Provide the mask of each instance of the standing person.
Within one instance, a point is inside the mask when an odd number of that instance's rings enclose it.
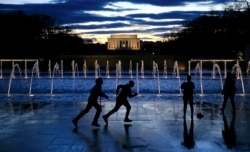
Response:
[[[108,100],[108,96],[104,93],[103,94],[102,87],[103,82],[102,78],[97,78],[95,81],[96,84],[93,87],[90,91],[90,94],[88,98],[88,102],[87,105],[84,110],[81,111],[72,121],[76,128],[78,128],[77,121],[82,117],[87,113],[88,113],[90,109],[94,106],[96,110],[96,113],[92,122],[92,125],[97,127],[101,126],[98,123],[98,119],[102,110],[101,106],[98,102],[98,96],[107,98]]]
[[[193,120],[193,114],[194,110],[193,103],[193,98],[195,86],[193,82],[191,80],[191,75],[188,75],[187,78],[187,82],[183,82],[181,85],[181,89],[183,89],[183,96],[184,106],[183,110],[184,114],[183,118],[187,117],[186,116],[187,105],[189,104],[191,109],[191,117]]]
[[[226,106],[228,98],[230,98],[231,103],[233,112],[234,115],[235,111],[235,103],[234,99],[236,91],[235,81],[236,77],[230,72],[229,73],[228,71],[227,76],[225,80],[222,92],[222,95],[224,95],[224,99],[222,107],[222,111],[223,113]]]
[[[116,99],[116,103],[114,108],[105,115],[103,115],[103,118],[106,123],[107,124],[108,124],[108,120],[109,116],[110,116],[114,113],[119,110],[119,108],[123,105],[125,106],[127,111],[126,112],[124,120],[124,122],[129,122],[133,121],[129,119],[129,114],[131,109],[131,105],[129,103],[127,99],[127,97],[131,98],[136,96],[138,94],[136,93],[132,94],[131,88],[134,86],[134,83],[131,79],[128,84],[122,85],[118,85],[116,91],[116,95],[117,95]],[[119,92],[120,88],[121,90],[119,94]]]

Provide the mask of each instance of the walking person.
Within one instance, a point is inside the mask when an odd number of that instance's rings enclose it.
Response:
[[[222,107],[222,112],[223,114],[227,103],[228,98],[230,98],[231,103],[232,107],[233,114],[235,114],[235,103],[234,99],[236,91],[235,80],[236,79],[235,75],[233,75],[230,71],[229,73],[228,71],[227,76],[225,80],[222,92],[222,95],[224,95],[224,99]]]
[[[101,126],[98,123],[98,119],[102,110],[101,106],[98,102],[98,97],[104,97],[108,99],[108,97],[102,90],[102,86],[103,82],[102,78],[97,78],[95,81],[95,85],[93,87],[90,91],[90,94],[88,98],[88,102],[84,110],[81,111],[72,121],[75,127],[78,128],[78,126],[77,124],[80,118],[84,116],[85,114],[89,112],[90,109],[94,106],[96,110],[96,112],[94,118],[92,122],[92,125],[97,127]]]
[[[127,97],[132,98],[138,95],[137,94],[137,93],[132,94],[131,88],[134,86],[134,81],[130,80],[128,84],[122,85],[118,85],[116,91],[116,95],[117,95],[116,99],[116,103],[114,108],[105,115],[103,115],[103,118],[107,125],[108,123],[108,119],[111,115],[119,110],[119,109],[123,104],[126,108],[126,112],[124,120],[124,122],[129,122],[133,121],[129,119],[129,114],[131,109],[131,105],[129,103],[127,99]],[[119,93],[120,88],[121,90]]]
[[[184,105],[183,112],[184,114],[183,118],[185,119],[186,116],[187,106],[189,104],[191,111],[191,119],[193,119],[193,114],[194,110],[193,103],[193,99],[195,86],[193,82],[191,80],[191,75],[188,75],[187,77],[187,81],[182,83],[181,85],[181,89],[183,89],[183,97]]]

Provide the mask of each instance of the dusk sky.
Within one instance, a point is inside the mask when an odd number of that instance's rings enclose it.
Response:
[[[28,13],[37,13],[46,14],[56,18],[60,24],[70,26],[74,32],[83,38],[93,39],[101,43],[106,43],[111,34],[137,34],[140,39],[144,41],[160,41],[164,35],[168,34],[172,31],[176,31],[182,29],[185,22],[201,15],[208,14],[212,11],[222,11],[231,3],[235,0],[144,0],[128,1],[106,0],[0,0],[0,11],[22,10]]]

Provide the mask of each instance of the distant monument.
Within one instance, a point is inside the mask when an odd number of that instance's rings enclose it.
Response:
[[[112,35],[110,36],[112,37],[108,38],[108,42],[107,49],[110,50],[139,50],[141,49],[140,40],[141,39],[137,38],[137,35]]]

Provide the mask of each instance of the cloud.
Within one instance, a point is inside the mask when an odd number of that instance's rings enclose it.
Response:
[[[55,1],[51,0],[7,0],[0,1],[0,11],[23,10],[32,13],[38,13],[47,14],[58,19],[59,23],[65,26],[71,26],[76,34],[80,34],[84,38],[95,38],[102,43],[106,42],[108,37],[112,34],[138,34],[139,38],[147,37],[147,41],[150,37],[152,41],[160,40],[162,35],[178,30],[182,29],[185,22],[201,15],[209,13],[211,11],[223,11],[225,7],[232,0],[207,0],[203,1],[199,0],[186,1],[182,0],[169,1],[155,0],[132,1],[102,0],[58,0]]]

